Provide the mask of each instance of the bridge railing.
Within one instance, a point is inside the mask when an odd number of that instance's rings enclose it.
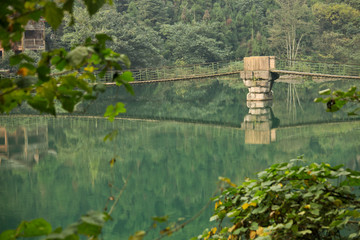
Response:
[[[191,65],[175,66],[168,66],[164,67],[152,68],[132,69],[130,70],[133,74],[134,81],[144,81],[167,80],[178,79],[195,77],[200,76],[214,75],[223,73],[238,72],[243,70],[243,61],[232,61],[228,62],[214,62],[198,64]],[[104,81],[112,81],[112,77],[114,72],[109,71],[103,79],[100,80]]]
[[[342,64],[338,63],[334,63],[318,62],[312,61],[296,60],[282,59],[276,58],[276,70],[283,70],[299,72],[313,73],[324,74],[334,75],[347,76],[360,76],[360,65]]]
[[[244,67],[243,61],[237,60],[232,61],[222,62],[214,62],[198,64],[177,66],[168,66],[155,68],[151,68],[131,69],[125,71],[131,71],[133,74],[134,81],[148,81],[163,80],[184,79],[188,79],[192,77],[196,78],[200,76],[212,76],[218,74],[226,74],[234,72],[238,72],[243,71]],[[97,81],[102,82],[113,82],[113,76],[116,71],[107,71],[104,77],[100,78],[96,72]],[[0,71],[0,78],[18,78],[21,77],[13,73],[7,72],[1,73]],[[62,75],[61,73],[55,75],[59,76]]]

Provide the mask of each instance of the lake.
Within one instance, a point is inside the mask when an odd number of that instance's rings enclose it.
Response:
[[[319,91],[328,88],[337,88],[345,90],[358,83],[349,81],[311,81],[307,80],[277,81],[273,87],[274,100],[261,107],[246,105],[247,90],[239,79],[222,78],[182,82],[154,83],[134,86],[135,96],[131,96],[121,89],[109,88],[97,101],[77,106],[77,111],[71,115],[61,114],[57,117],[35,115],[26,107],[16,110],[14,115],[0,117],[0,231],[16,227],[22,219],[28,220],[41,217],[51,222],[53,227],[68,225],[90,210],[109,209],[114,201],[108,200],[122,192],[120,200],[113,213],[113,220],[105,226],[104,239],[126,239],[138,230],[147,230],[152,224],[151,217],[168,215],[170,222],[181,223],[192,217],[206,204],[217,189],[219,176],[229,177],[236,184],[273,164],[287,161],[301,155],[309,162],[325,162],[335,165],[341,164],[360,171],[360,117],[347,117],[345,110],[328,114],[323,104],[313,102]],[[200,234],[208,226],[214,203],[183,229],[167,239],[189,239]],[[125,102],[127,111],[112,123],[101,117],[107,105],[119,101]],[[150,232],[144,239],[154,239],[165,225],[160,225],[157,229]],[[104,137],[110,133],[116,135],[113,140],[104,142]],[[111,159],[116,159],[115,165],[110,164]]]

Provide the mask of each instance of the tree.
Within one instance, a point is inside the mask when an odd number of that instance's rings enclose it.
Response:
[[[352,63],[357,64],[360,59],[360,52],[358,47],[360,39],[360,11],[350,5],[343,3],[331,3],[327,4],[318,2],[312,6],[312,11],[316,19],[319,26],[319,35],[317,35],[314,41],[314,46],[319,58],[346,63]]]
[[[110,37],[104,34],[99,34],[92,38],[87,38],[84,43],[68,52],[64,49],[53,49],[47,52],[43,52],[40,61],[36,64],[34,59],[23,53],[10,57],[10,64],[19,66],[15,77],[8,77],[2,80],[0,86],[0,112],[9,112],[14,108],[25,102],[39,111],[56,115],[55,103],[59,102],[65,111],[72,112],[77,103],[88,100],[94,100],[104,88],[101,84],[91,84],[96,80],[95,71],[99,71],[99,77],[104,76],[108,70],[113,69],[121,71],[124,66],[129,67],[131,62],[125,55],[119,54],[106,47],[106,41],[112,41]],[[30,0],[25,2],[20,0],[6,0],[0,2],[0,40],[3,48],[8,52],[15,43],[20,41],[24,32],[24,26],[30,21],[39,21],[42,17],[56,30],[63,21],[65,13],[70,16],[70,24],[74,23],[75,19],[73,11],[75,0],[66,0],[59,4],[49,0]],[[112,1],[102,0],[92,1],[84,0],[83,3],[91,17],[106,3],[110,3]],[[113,79],[119,85],[123,85],[132,93],[131,86],[127,83],[133,79],[130,72],[124,72],[120,74],[114,74]],[[118,113],[125,111],[124,105],[120,103],[115,106],[110,106],[106,114],[112,117]]]
[[[148,26],[150,26],[158,30],[160,27],[160,25],[167,23],[168,19],[167,12],[167,7],[164,1],[160,0],[136,0],[132,2],[132,5],[135,5],[138,10],[137,14],[135,15],[136,19],[140,19],[142,21]]]
[[[113,41],[107,44],[113,51],[120,51],[128,56],[132,56],[131,61],[132,68],[150,67],[161,63],[162,59],[161,55],[163,43],[158,33],[156,32],[150,27],[144,24],[135,22],[135,18],[128,14],[124,15],[120,13],[112,6],[107,6],[99,10],[95,15],[90,18],[86,13],[86,9],[79,7],[74,7],[76,23],[70,27],[64,27],[59,37],[63,46],[75,46],[81,43],[88,37],[92,38],[99,32],[112,36]],[[71,19],[65,19],[67,23]]]
[[[198,23],[192,25],[180,23],[173,25],[162,25],[161,32],[166,39],[165,44],[165,57],[173,62],[183,59],[187,63],[216,62],[225,59],[230,53],[229,49],[227,48],[221,40],[222,34],[219,34],[218,28],[219,26],[215,24],[207,24],[204,22]]]
[[[270,35],[270,39],[272,47],[277,50],[280,55],[285,55],[290,61],[296,59],[298,55],[301,48],[301,45],[304,38],[309,36],[314,29],[314,25],[312,25],[310,19],[311,15],[311,11],[307,5],[305,0],[276,0],[276,2],[279,6],[279,9],[273,11],[272,17],[272,21],[270,25],[269,31]]]
[[[236,51],[236,57],[241,58],[245,56],[252,56],[263,55],[268,54],[269,50],[268,37],[268,32],[267,27],[269,19],[268,12],[271,12],[275,5],[272,1],[266,1],[253,0],[249,1],[237,1],[234,7],[237,11],[234,17],[235,29],[231,32],[237,32],[237,36],[238,40],[234,44]]]

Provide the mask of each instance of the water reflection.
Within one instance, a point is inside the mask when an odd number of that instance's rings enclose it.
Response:
[[[286,101],[286,108],[289,115],[290,116],[292,117],[292,120],[296,120],[297,118],[297,104],[301,110],[302,114],[304,111],[298,93],[297,88],[297,84],[289,82],[288,85]]]
[[[249,112],[244,118],[243,127],[242,127],[245,131],[245,144],[269,144],[276,141],[276,129],[279,125],[279,119],[275,117],[273,112],[271,108],[274,101],[270,100],[271,101],[247,101],[247,107],[249,108]]]
[[[346,167],[347,167],[353,170],[360,171],[360,154],[357,154],[356,157],[355,157],[351,159],[347,162]]]
[[[358,132],[360,122],[329,123],[289,127],[281,127],[268,103],[262,106],[249,104],[248,115],[243,118],[243,129],[224,125],[207,125],[187,122],[118,120],[112,123],[101,119],[91,118],[50,118],[35,126],[30,122],[36,122],[39,118],[0,118],[2,126],[2,149],[5,149],[5,134],[9,151],[3,150],[3,154],[9,154],[8,161],[4,156],[0,170],[0,231],[16,226],[21,220],[42,217],[48,220],[55,226],[66,226],[91,209],[103,210],[109,196],[117,195],[117,191],[108,187],[110,182],[120,190],[125,178],[133,171],[128,186],[120,202],[106,231],[109,238],[126,239],[135,231],[147,228],[151,222],[151,216],[169,214],[175,222],[178,217],[189,218],[207,202],[216,187],[217,176],[226,176],[237,182],[274,163],[285,161],[305,153],[305,158],[315,162],[326,161],[333,165],[344,163],[355,169],[359,166],[359,155]],[[206,227],[211,209],[190,226],[170,239],[186,239],[199,233],[198,230]],[[103,143],[104,135],[114,130],[119,130],[119,135],[112,143]],[[12,159],[31,166],[27,168],[5,168]],[[112,169],[109,165],[109,160],[115,157],[117,161]],[[27,158],[25,158],[25,134],[28,138]],[[52,154],[45,154],[54,148],[57,153],[56,157]],[[38,150],[39,160],[37,165],[35,158]],[[18,147],[10,149],[10,143]],[[29,124],[21,123],[27,119]]]
[[[297,107],[296,121],[289,116],[286,105],[288,84],[276,84],[274,100],[263,105],[244,102],[247,90],[235,83],[230,86],[216,80],[212,82],[192,82],[145,86],[137,86],[135,98],[124,97],[128,111],[124,117],[142,118],[144,120],[120,119],[111,122],[97,118],[95,114],[103,114],[106,105],[122,100],[116,92],[102,97],[100,103],[92,106],[93,116],[63,117],[0,117],[0,142],[2,154],[0,169],[0,231],[17,226],[21,220],[42,217],[51,222],[54,227],[69,225],[90,209],[103,210],[109,197],[117,194],[116,188],[109,188],[109,182],[121,190],[124,179],[132,172],[128,185],[113,215],[114,220],[108,224],[104,235],[104,239],[126,239],[137,230],[148,229],[152,216],[168,214],[174,222],[181,217],[188,219],[206,204],[216,188],[218,176],[228,177],[237,183],[272,164],[286,161],[300,155],[312,162],[326,161],[332,165],[344,164],[355,169],[359,168],[359,137],[360,121],[347,121],[342,113],[331,115],[325,112],[322,105],[312,103],[320,87],[311,85],[298,85],[292,99],[298,103],[296,91],[304,111]],[[211,209],[179,233],[172,235],[169,239],[189,239],[207,226]],[[105,135],[115,130],[120,133],[111,143],[103,141]],[[116,157],[116,163],[112,169],[108,161]],[[154,239],[155,234],[149,234],[146,239]],[[6,167],[22,165],[27,168]]]
[[[5,164],[6,166],[17,167],[23,167],[30,168],[34,165],[39,163],[45,156],[48,152],[48,133],[46,124],[45,125],[37,126],[31,128],[23,126],[19,126],[14,129],[4,126],[0,126],[0,165]]]

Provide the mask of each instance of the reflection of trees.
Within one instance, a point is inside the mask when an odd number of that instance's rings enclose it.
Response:
[[[135,97],[128,98],[126,94],[114,88],[109,88],[99,101],[91,105],[89,109],[85,114],[98,115],[102,115],[106,106],[117,101],[121,101],[126,104],[127,112],[121,116],[124,117],[185,120],[227,123],[234,125],[238,125],[248,112],[246,105],[246,95],[248,90],[240,83],[243,88],[239,88],[239,82],[236,84],[229,84],[229,79],[222,80],[210,79],[205,80],[183,81],[176,82],[152,84],[134,85]],[[318,95],[319,90],[330,87],[333,88],[345,89],[355,84],[351,81],[342,81],[320,84],[309,81],[304,81],[296,86],[281,82],[283,80],[276,80],[273,88],[274,94],[274,103],[272,108],[276,117],[279,118],[282,125],[289,125],[300,124],[306,122],[331,121],[335,119],[343,119],[345,115],[340,113],[330,114],[326,112],[321,104],[314,104],[313,101]]]
[[[8,165],[13,167],[20,166],[30,167],[34,164],[39,162],[47,153],[48,149],[48,132],[47,125],[38,125],[30,127],[26,126],[20,126],[15,129],[12,129],[3,125],[0,129],[0,165],[4,159]]]
[[[296,84],[292,83],[289,83],[288,86],[287,97],[286,102],[286,106],[288,114],[291,115],[293,120],[296,120],[297,118],[297,103],[303,113],[304,111],[304,110],[301,104],[298,93],[296,88]]]
[[[246,102],[243,100],[246,99],[246,89],[239,88],[240,81],[236,84],[229,85],[228,80],[207,79],[205,80],[200,80],[160,83],[156,83],[139,85],[134,85],[134,90],[136,94],[135,98],[128,98],[124,92],[119,92],[114,88],[110,88],[101,98],[97,103],[90,106],[88,114],[102,114],[106,106],[117,101],[121,101],[125,103],[128,112],[122,116],[158,118],[168,118],[215,121],[222,122],[230,122],[238,124],[238,119],[247,113]]]
[[[90,209],[102,209],[110,194],[109,181],[120,189],[129,172],[133,171],[127,187],[114,214],[114,221],[110,222],[107,230],[121,239],[127,237],[136,230],[148,227],[152,216],[163,213],[169,214],[173,219],[180,217],[189,217],[207,202],[214,189],[218,176],[226,176],[239,183],[243,178],[276,162],[286,161],[295,156],[306,153],[310,143],[316,141],[321,146],[322,152],[317,152],[318,147],[310,151],[311,159],[321,162],[325,159],[335,165],[346,159],[337,155],[333,156],[334,150],[342,149],[339,154],[354,151],[358,146],[355,140],[357,136],[352,129],[360,124],[340,124],[332,127],[319,125],[303,128],[277,129],[277,141],[270,145],[244,145],[244,132],[236,128],[167,122],[155,122],[119,120],[112,123],[101,119],[59,118],[49,121],[49,140],[58,153],[56,157],[49,155],[29,172],[13,169],[3,170],[0,176],[0,188],[4,196],[0,201],[0,222],[0,231],[10,227],[3,216],[14,215],[14,224],[21,219],[29,219],[40,216],[50,220],[53,225],[65,225],[76,220],[80,215]],[[191,229],[203,227],[208,223],[206,214],[191,226],[183,231],[184,236],[191,236]],[[103,137],[114,129],[119,129],[119,136],[112,142],[103,143]],[[113,168],[109,167],[109,162],[114,156],[117,160]],[[61,136],[62,140],[57,144],[55,136]],[[337,138],[346,132],[346,138]],[[112,188],[112,194],[116,195],[116,189]]]
[[[346,166],[353,170],[360,171],[360,154],[357,154],[356,157],[348,161],[346,165],[348,165]]]

